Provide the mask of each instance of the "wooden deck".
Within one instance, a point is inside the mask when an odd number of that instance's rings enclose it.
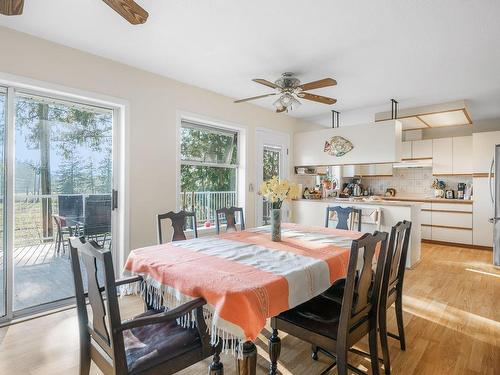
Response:
[[[66,251],[66,255],[62,255],[62,245],[61,248],[61,254],[59,255],[56,253],[54,241],[32,246],[21,247],[14,249],[14,263],[16,267],[50,263],[50,262],[54,261],[54,257],[69,256],[68,251]]]

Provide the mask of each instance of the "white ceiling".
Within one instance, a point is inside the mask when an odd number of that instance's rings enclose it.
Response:
[[[138,26],[129,25],[100,0],[25,0],[24,14],[20,17],[0,17],[0,24],[50,40],[163,75],[235,98],[239,98],[267,93],[269,89],[252,82],[251,78],[263,78],[273,81],[284,71],[296,72],[303,83],[330,76],[338,81],[338,86],[317,90],[313,93],[335,97],[339,101],[333,107],[301,100],[304,104],[290,115],[329,125],[331,108],[341,111],[341,124],[371,121],[375,112],[390,110],[389,98],[399,99],[401,108],[464,99],[468,100],[473,120],[500,117],[500,0],[367,0],[363,1],[303,0],[136,0],[151,14],[146,24]],[[254,103],[272,109],[273,97],[259,100]]]

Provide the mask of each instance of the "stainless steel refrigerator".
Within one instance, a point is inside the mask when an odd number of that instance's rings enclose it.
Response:
[[[493,233],[493,262],[495,266],[500,266],[500,145],[495,145],[495,155],[492,161],[489,176],[489,185],[491,201],[492,201],[494,209],[494,216],[489,220],[494,224]]]

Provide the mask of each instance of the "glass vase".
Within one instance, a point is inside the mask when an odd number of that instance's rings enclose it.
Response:
[[[281,209],[272,209],[271,212],[271,237],[272,241],[278,242],[281,241]]]

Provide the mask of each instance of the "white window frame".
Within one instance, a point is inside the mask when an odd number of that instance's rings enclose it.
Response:
[[[247,127],[243,125],[228,122],[223,120],[215,119],[205,116],[182,111],[177,111],[176,132],[177,145],[176,154],[176,206],[179,211],[182,207],[182,203],[180,198],[181,192],[181,164],[198,165],[205,165],[207,166],[236,168],[236,193],[237,205],[244,208],[244,215],[246,211],[245,206],[246,196],[245,198],[246,175],[246,139]],[[181,134],[182,122],[187,122],[214,129],[225,130],[238,133],[237,138],[237,166],[227,164],[187,162],[181,161]],[[208,232],[214,232],[215,228],[206,229],[200,226],[197,231]]]

